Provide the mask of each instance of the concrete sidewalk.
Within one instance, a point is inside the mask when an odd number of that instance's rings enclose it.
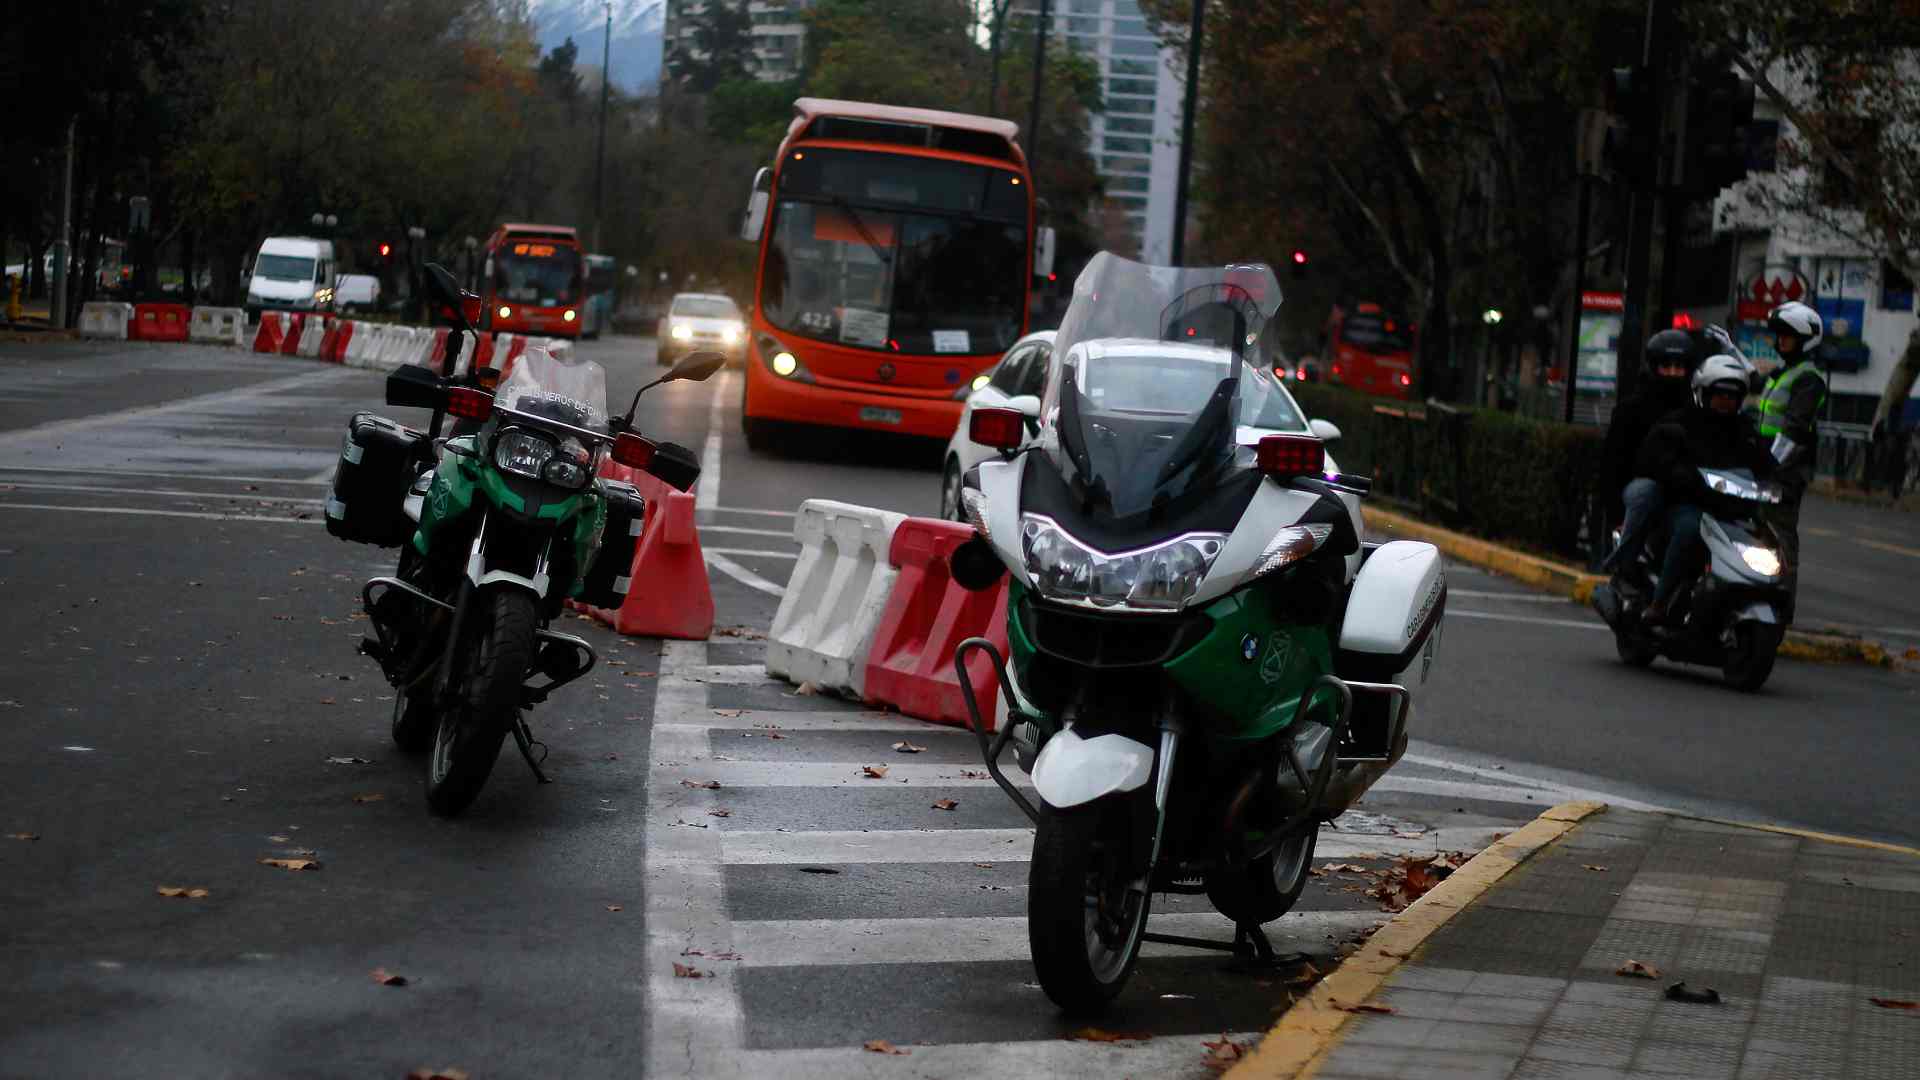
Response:
[[[1288,1013],[1251,1058],[1231,1074],[1237,1080],[1266,1077],[1570,1080],[1681,1076],[1702,1080],[1903,1079],[1920,1075],[1920,965],[1920,851],[1586,805],[1554,810],[1515,836],[1516,848],[1493,847],[1494,873],[1475,873],[1473,862],[1398,918]],[[1683,980],[1687,989],[1716,991],[1717,1004],[1672,999],[1670,988]],[[1635,961],[1659,974],[1655,979],[1616,974]]]

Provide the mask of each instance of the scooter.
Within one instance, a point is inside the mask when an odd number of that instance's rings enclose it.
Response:
[[[1009,408],[975,410],[969,435],[1001,452],[963,478],[962,509],[976,534],[952,555],[953,580],[971,590],[1007,586],[1007,657],[982,637],[961,643],[954,660],[988,772],[1036,826],[1028,895],[1029,943],[1041,987],[1063,1011],[1094,1014],[1122,992],[1145,940],[1230,951],[1254,967],[1277,961],[1261,926],[1290,911],[1307,881],[1319,827],[1351,805],[1405,753],[1413,710],[1408,676],[1424,680],[1434,657],[1447,590],[1438,551],[1423,543],[1360,544],[1359,501],[1370,481],[1333,471],[1324,446],[1274,374],[1269,339],[1280,286],[1266,265],[1200,269],[1144,266],[1101,252],[1079,277],[1055,346],[1064,364],[1043,400],[1039,438],[1023,451],[1025,415]],[[1237,928],[1231,943],[1152,933],[1147,922],[1153,893],[1204,894]],[[1009,718],[991,738],[968,674],[992,666]],[[1039,799],[1032,801],[1001,764],[1010,746]]]
[[[1700,531],[1708,562],[1691,585],[1675,594],[1667,625],[1648,626],[1641,617],[1658,584],[1659,554],[1666,549],[1666,537],[1651,535],[1634,568],[1595,589],[1592,604],[1614,633],[1619,659],[1633,667],[1646,667],[1662,655],[1677,662],[1720,667],[1727,685],[1746,692],[1759,689],[1768,680],[1784,635],[1791,598],[1784,582],[1777,538],[1761,517],[1762,508],[1783,498],[1778,485],[1758,481],[1750,470],[1699,469],[1713,497],[1700,516]]]

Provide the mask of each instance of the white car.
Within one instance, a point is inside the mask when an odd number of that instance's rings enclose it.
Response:
[[[1056,332],[1049,330],[1030,334],[1016,341],[993,368],[977,377],[961,413],[957,428],[950,440],[944,462],[941,496],[941,516],[950,520],[964,520],[959,505],[962,476],[975,465],[999,454],[995,449],[975,442],[969,436],[971,414],[975,407],[1010,407],[1021,411],[1037,423],[1046,388],[1056,369],[1051,352]],[[1030,425],[1026,441],[1032,441],[1034,427]]]
[[[657,357],[661,365],[669,364],[681,356],[699,350],[720,351],[735,363],[743,363],[747,352],[745,320],[740,310],[729,297],[719,294],[683,293],[674,296],[667,314],[659,320]]]

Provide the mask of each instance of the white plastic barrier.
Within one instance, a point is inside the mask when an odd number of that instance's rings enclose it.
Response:
[[[802,549],[768,636],[766,668],[770,675],[863,697],[867,659],[879,622],[899,572],[888,562],[892,536],[906,515],[827,500],[809,500],[800,505],[793,532]]]
[[[325,319],[317,314],[310,315],[304,320],[301,335],[296,347],[296,355],[306,358],[318,358],[321,344],[325,334]]]
[[[131,304],[116,302],[87,302],[82,307],[78,329],[83,337],[126,340],[128,336],[128,327],[133,317],[134,310]]]
[[[366,323],[356,323],[347,347],[343,362],[350,366],[359,367],[368,366],[368,359],[378,347],[386,328],[384,324]]]
[[[237,345],[244,347],[247,343],[247,319],[243,309],[194,306],[190,315],[189,338],[194,342]]]
[[[374,366],[383,370],[391,370],[409,362],[408,358],[415,352],[416,329],[408,327],[391,327],[388,332],[385,346],[375,358]]]

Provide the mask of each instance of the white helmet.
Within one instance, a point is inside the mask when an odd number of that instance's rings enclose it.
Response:
[[[1706,408],[1706,397],[1714,387],[1724,386],[1744,397],[1750,389],[1749,368],[1742,359],[1729,355],[1717,355],[1706,358],[1695,370],[1691,379],[1693,398],[1697,407]]]
[[[1792,334],[1802,339],[1801,352],[1809,352],[1822,341],[1823,323],[1819,314],[1806,304],[1796,301],[1790,301],[1774,308],[1769,315],[1767,325],[1770,332]]]

